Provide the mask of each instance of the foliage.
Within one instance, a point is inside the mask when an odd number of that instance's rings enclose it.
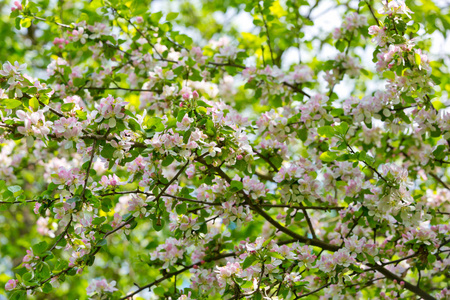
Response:
[[[0,143],[0,217],[1,241],[0,280],[9,299],[299,299],[450,299],[448,285],[450,258],[450,187],[448,181],[450,115],[444,106],[450,87],[445,55],[430,58],[427,53],[432,45],[424,36],[435,33],[445,38],[450,27],[448,9],[438,7],[431,1],[377,1],[235,0],[194,2],[180,1],[176,12],[155,12],[147,1],[16,1],[1,18],[0,31],[6,38],[0,46]],[[340,28],[330,28],[316,21],[324,2],[333,9],[344,13]],[[252,32],[240,32],[243,25],[224,20],[231,15],[252,20]],[[299,56],[298,63],[287,63],[293,52]]]

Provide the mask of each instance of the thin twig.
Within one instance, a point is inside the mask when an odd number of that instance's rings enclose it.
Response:
[[[299,299],[313,294],[331,285],[331,283],[327,283],[327,284],[317,289],[306,294],[301,295],[296,297],[295,299]]]
[[[367,0],[364,0],[368,6],[371,14],[375,20],[378,26],[380,26],[380,23],[378,19],[375,15],[373,10],[370,4]]]
[[[96,150],[96,146],[97,140],[94,140],[92,148],[92,152],[89,163],[86,173],[85,181],[84,184],[82,192],[82,199],[85,199],[85,193],[89,177],[92,164],[95,154]]]
[[[259,2],[258,1],[258,5],[260,10],[264,25],[268,41],[268,45],[270,52],[271,56],[272,64],[275,65],[275,63],[273,51],[271,44],[271,40],[269,31],[268,26],[263,13],[262,8]]]

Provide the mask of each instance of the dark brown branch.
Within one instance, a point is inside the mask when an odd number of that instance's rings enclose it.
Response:
[[[32,203],[39,202],[39,200],[26,200],[22,201],[14,201],[10,202],[6,201],[0,201],[0,204],[17,204]]]
[[[283,82],[284,85],[289,87],[295,91],[300,93],[309,98],[312,97],[307,93],[305,92],[300,88],[292,84],[285,82]]]
[[[440,178],[436,175],[433,173],[428,174],[431,176],[443,186],[448,190],[450,190],[450,187]]]
[[[367,0],[364,0],[368,6],[371,14],[374,19],[376,22],[379,27],[380,25],[380,23],[378,19],[375,15],[373,10],[370,4]]]
[[[255,175],[259,177],[261,179],[274,182],[274,181],[273,177],[268,174],[264,174],[257,171],[255,171]]]
[[[310,231],[313,238],[316,239],[317,239],[317,237],[314,228],[307,212],[302,203],[300,203],[300,208],[302,211],[304,215],[308,225]]]
[[[258,205],[254,205],[248,195],[241,191],[240,193],[243,197],[245,201],[250,207],[252,210],[256,212],[270,223],[276,228],[280,231],[294,238],[298,241],[308,245],[312,245],[327,250],[335,252],[335,251],[340,250],[338,246],[328,244],[320,240],[316,239],[310,239],[299,234],[283,226],[275,220],[260,207]],[[219,176],[226,180],[229,184],[233,180],[221,169],[208,164],[206,162],[203,158],[199,158],[196,160],[211,169],[217,172]]]
[[[413,254],[403,258],[392,261],[386,262],[387,263],[382,263],[383,267],[384,266],[392,264],[395,264],[408,259],[416,257],[418,254],[419,253],[415,253]]]
[[[311,210],[341,210],[345,208],[346,207],[342,207],[324,206],[326,207],[318,206],[297,206],[293,205],[277,204],[262,204],[259,206],[265,207],[284,208],[304,209]]]
[[[371,267],[382,274],[387,278],[392,280],[396,280],[398,283],[403,282],[405,288],[426,300],[436,300],[436,298],[427,293],[418,287],[413,285],[402,278],[393,273],[381,266],[368,264]]]
[[[313,294],[331,285],[331,283],[327,283],[327,284],[317,289],[306,294],[300,295],[295,298],[295,299],[299,299]]]
[[[278,172],[279,171],[277,167],[276,167],[270,159],[270,158],[263,155],[255,149],[252,147],[253,152],[255,152],[259,157],[265,161],[273,168],[275,172]]]
[[[159,93],[163,92],[161,90],[145,89],[130,88],[118,87],[85,87],[85,89],[92,90],[122,90],[126,91],[143,92],[155,92]]]
[[[246,66],[242,65],[240,65],[232,63],[228,62],[230,63],[220,63],[212,62],[208,62],[206,63],[214,66],[226,66],[238,68],[242,69],[246,69]]]

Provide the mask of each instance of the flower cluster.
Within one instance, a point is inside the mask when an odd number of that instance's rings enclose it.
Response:
[[[92,294],[96,293],[101,294],[105,292],[110,293],[114,292],[118,290],[119,289],[115,288],[116,282],[112,281],[108,283],[105,279],[94,279],[87,288],[86,290],[87,294]]]

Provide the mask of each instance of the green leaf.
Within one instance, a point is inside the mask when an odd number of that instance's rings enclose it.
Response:
[[[141,128],[138,122],[131,118],[128,120],[128,124],[131,130],[132,129],[133,131],[137,131],[141,129]]]
[[[205,102],[201,100],[198,100],[197,103],[198,106],[203,107],[212,107],[209,105]]]
[[[185,202],[181,203],[176,206],[176,210],[177,214],[181,215],[186,214],[187,210],[187,206]]]
[[[304,142],[307,140],[308,136],[308,128],[304,127],[300,129],[297,132],[299,138]]]
[[[103,147],[103,148],[100,154],[105,158],[112,159],[113,157],[113,155],[116,150],[113,146],[108,143],[106,143]]]
[[[232,191],[237,192],[235,191],[239,191],[243,189],[243,184],[242,182],[233,180],[230,185]]]
[[[96,245],[100,247],[107,245],[107,243],[106,239],[102,239],[98,241]]]
[[[346,43],[345,45],[344,41],[340,40],[338,40],[335,45],[335,46],[340,52],[344,52],[346,47]]]
[[[439,145],[433,152],[433,156],[434,155],[436,159],[440,160],[444,158],[446,154],[446,152],[444,152],[447,147],[443,145]]]
[[[169,22],[177,18],[178,14],[179,13],[171,12],[169,13],[168,13],[166,17],[166,21],[170,21]]]
[[[411,124],[411,120],[409,118],[402,109],[401,111],[397,112],[397,115],[404,121],[408,124]]]
[[[332,109],[331,112],[330,112],[332,116],[337,117],[342,115],[343,113],[344,115],[344,110],[340,108],[334,108],[336,109]]]
[[[336,129],[343,135],[345,135],[347,132],[349,127],[348,123],[344,122],[342,122]]]
[[[262,296],[260,292],[256,292],[258,293],[254,294],[253,299],[254,300],[262,300]],[[287,298],[287,295],[285,295],[285,298]]]
[[[154,127],[156,132],[160,132],[164,130],[165,128],[164,124],[162,124],[162,120],[160,118],[156,117],[151,117],[147,122],[147,126],[150,128]]]
[[[335,129],[333,127],[329,126],[325,126],[318,128],[317,133],[318,131],[318,134],[324,137],[330,138],[334,136],[335,134]]]
[[[177,116],[177,121],[180,122],[181,122],[186,114],[186,110],[182,109],[183,110],[180,110]]]
[[[327,152],[322,153],[319,158],[323,161],[326,162],[331,162],[337,159],[337,153],[335,152],[325,151]]]
[[[21,26],[20,28],[21,18],[16,18],[15,21],[15,28],[18,30],[20,30]]]
[[[431,264],[433,264],[436,260],[436,256],[431,254],[430,253],[427,257],[428,262]]]
[[[154,289],[153,288],[153,292],[157,295],[161,297],[164,297],[165,289],[162,287],[158,287]]]
[[[431,131],[431,136],[434,138],[440,137],[441,136],[441,132],[440,129],[435,126],[433,128],[435,129]]]
[[[31,26],[31,20],[28,18],[24,18],[26,19],[22,19],[21,24],[22,27],[27,28]]]
[[[25,300],[27,299],[27,295],[26,291],[22,290],[20,290],[12,293],[9,298],[11,300]],[[20,27],[19,28],[20,30]]]
[[[209,119],[206,121],[206,134],[211,135],[209,136],[214,135],[215,131],[214,123]]]
[[[205,107],[199,106],[196,108],[196,110],[199,114],[204,115],[207,113],[207,109]]]
[[[282,164],[283,160],[281,156],[277,155],[273,155],[275,156],[270,157],[270,161],[274,164],[276,168],[280,168]]]
[[[23,281],[28,282],[31,280],[32,280],[33,276],[33,272],[28,272],[24,274],[23,273],[22,279]]]
[[[77,110],[76,113],[79,120],[82,121],[87,119],[87,112],[79,110]]]
[[[264,25],[263,21],[262,21],[258,19],[254,19],[253,22],[254,25],[257,26],[263,26]]]
[[[76,202],[81,201],[81,198],[77,196],[73,197],[72,197],[67,200],[67,203],[78,203]]]
[[[166,156],[162,162],[162,166],[165,167],[169,166],[174,160],[173,156],[167,156],[167,158]]]
[[[103,223],[106,219],[107,218],[103,216],[101,217],[97,217],[93,219],[92,224],[95,225],[99,225]]]
[[[39,102],[36,97],[32,97],[29,101],[29,103],[30,107],[34,110],[32,111],[36,111],[38,110],[40,105]]]
[[[65,103],[61,105],[61,111],[66,112],[70,111],[75,107],[75,103]]]
[[[47,247],[47,243],[44,241],[41,242],[32,246],[33,253],[36,255],[38,255],[46,251]]]
[[[15,186],[9,186],[7,189],[13,193],[15,193],[21,190],[21,187],[17,185],[13,185]]]
[[[284,257],[278,253],[274,252],[270,252],[269,254],[270,256],[278,259],[283,260],[286,258]]]
[[[421,63],[421,58],[419,54],[416,52],[414,55],[415,62],[419,67]]]
[[[248,256],[247,256],[243,263],[242,267],[243,269],[244,270],[251,266],[257,259],[255,255],[250,255]]]
[[[157,231],[161,231],[164,227],[165,221],[162,219],[160,219],[160,223],[158,225],[158,220],[156,219],[154,220],[153,221],[153,228]]]
[[[187,130],[183,135],[183,143],[186,144],[187,144],[191,135],[192,131],[191,129]]]
[[[42,286],[42,290],[44,293],[48,293],[52,291],[53,288],[51,284],[47,282],[48,283],[46,283]]]
[[[22,103],[21,101],[14,99],[2,99],[1,101],[4,106],[5,104],[6,109],[13,109],[21,105]]]
[[[150,16],[152,22],[157,23],[158,23],[161,18],[163,14],[161,11],[160,12],[152,13]]]
[[[391,71],[384,71],[383,73],[383,77],[387,78],[388,79],[394,80],[395,78],[395,73]]]
[[[434,82],[438,85],[442,84],[441,83],[441,79],[438,77],[434,75],[429,76],[431,77]]]
[[[367,155],[365,151],[361,151],[363,152],[359,152],[358,159],[361,161],[365,161],[366,159],[366,155]]]

